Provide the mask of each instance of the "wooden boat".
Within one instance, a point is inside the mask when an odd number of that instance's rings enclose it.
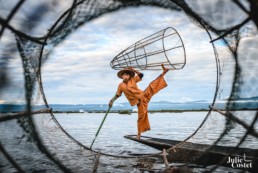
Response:
[[[251,172],[255,172],[255,170],[258,170],[258,150],[254,149],[244,148],[238,148],[226,146],[218,146],[185,142],[176,147],[174,150],[169,150],[167,158],[169,162],[176,163],[188,163],[206,166],[211,165],[217,165],[224,166],[232,168],[232,162],[228,163],[230,158],[234,160],[243,163],[238,163],[240,169],[244,169]],[[168,149],[182,142],[182,141],[171,140],[167,139],[154,138],[145,136],[141,136],[141,139],[137,139],[137,135],[126,135],[125,138],[141,143],[159,150]],[[250,166],[252,168],[246,168]],[[237,163],[233,165],[234,167]]]

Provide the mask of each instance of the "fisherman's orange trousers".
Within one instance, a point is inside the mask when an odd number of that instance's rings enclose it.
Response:
[[[148,116],[148,104],[153,95],[160,91],[162,89],[166,87],[167,85],[166,80],[165,82],[164,76],[160,75],[153,81],[149,84],[149,85],[144,91],[143,97],[140,99],[138,105],[137,103],[138,111],[138,119],[137,123],[138,129],[138,133],[141,133],[150,130],[150,126]]]

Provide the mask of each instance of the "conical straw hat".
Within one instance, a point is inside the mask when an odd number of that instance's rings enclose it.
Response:
[[[123,72],[124,74],[125,72],[129,74],[132,78],[133,77],[135,76],[135,72],[131,71],[133,70],[127,69],[122,69],[124,70],[120,70],[117,74],[118,77],[122,79]]]

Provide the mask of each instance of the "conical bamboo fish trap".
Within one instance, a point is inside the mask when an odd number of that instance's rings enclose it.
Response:
[[[111,68],[119,70],[124,68],[131,67],[141,70],[161,70],[160,64],[164,64],[165,67],[171,70],[176,70],[181,69],[185,66],[186,60],[186,55],[184,45],[182,40],[178,32],[172,27],[168,27],[149,36],[145,38],[138,41],[124,50],[120,53],[112,60],[110,64]]]

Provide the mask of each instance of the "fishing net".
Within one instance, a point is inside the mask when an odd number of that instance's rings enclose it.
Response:
[[[252,167],[244,170],[255,172],[257,168],[257,145],[248,145],[250,141],[257,144],[257,120],[258,116],[257,107],[257,65],[256,61],[257,31],[258,22],[257,17],[257,2],[252,0],[246,1],[227,1],[217,0],[209,2],[198,1],[164,0],[160,1],[152,0],[86,0],[78,1],[74,0],[70,7],[62,13],[56,9],[63,4],[53,1],[47,1],[41,4],[37,3],[33,4],[34,10],[27,15],[27,19],[22,18],[18,24],[13,24],[12,20],[21,8],[27,5],[24,1],[10,3],[11,11],[3,11],[0,17],[1,30],[0,37],[3,42],[1,46],[0,92],[2,96],[12,91],[7,87],[11,85],[10,79],[14,76],[7,68],[11,57],[20,56],[22,69],[19,74],[24,76],[24,89],[26,105],[22,107],[23,112],[15,113],[1,113],[0,120],[1,124],[0,129],[0,172],[97,172],[123,172],[148,170],[152,171],[165,169],[162,167],[155,167],[154,162],[161,163],[160,153],[151,155],[126,156],[118,154],[109,154],[89,149],[86,145],[77,140],[64,129],[53,112],[44,93],[43,82],[41,74],[42,68],[58,45],[68,38],[68,36],[81,26],[105,14],[131,7],[147,6],[158,7],[183,13],[196,25],[206,31],[210,39],[208,43],[213,47],[216,66],[216,90],[207,115],[196,130],[180,143],[168,150],[171,165],[176,162],[183,162],[181,165],[198,164],[207,166],[210,152],[216,149],[216,145],[225,144],[225,140],[236,149],[227,152],[214,167],[206,167],[203,171],[220,171],[220,166],[231,156],[243,147],[256,149],[253,157],[248,158],[252,163]],[[171,64],[175,69],[182,68],[186,61],[182,40],[178,40],[181,52],[175,52],[177,44],[172,44],[172,47],[149,47],[148,38],[137,42],[117,56],[111,61],[111,66],[116,69],[132,66],[141,69],[155,70],[156,65],[161,62],[166,65]],[[47,24],[51,26],[46,33],[36,32],[39,28],[46,27],[41,23],[44,16],[51,19],[55,10],[59,17],[55,23]],[[177,35],[164,35],[165,29],[155,34],[157,39],[153,43],[161,45],[163,41],[171,36],[178,39]],[[166,53],[180,53],[182,58],[178,62],[170,60]],[[15,112],[16,107],[12,105],[3,105],[0,112]],[[207,133],[210,128],[215,129],[211,139],[212,143],[206,146],[204,139],[209,138],[211,134]],[[150,64],[146,63],[146,56],[153,58]],[[195,146],[190,143],[200,143],[206,147]],[[36,104],[40,102],[44,104],[39,110]],[[17,43],[17,48],[10,44],[10,40]],[[155,58],[158,53],[160,59]],[[216,159],[215,155],[209,159]],[[145,165],[147,160],[150,165]],[[9,32],[13,32],[14,38]],[[221,122],[221,126],[215,125]],[[6,36],[10,38],[7,42]],[[172,64],[175,62],[181,65]]]
[[[147,37],[135,43],[127,48],[114,58],[111,62],[111,67],[114,69],[121,69],[125,68],[130,67],[141,70],[159,70],[162,63],[166,68],[171,69],[182,69],[186,62],[186,57],[185,52],[184,45],[180,36],[177,31],[173,28],[169,27]]]

